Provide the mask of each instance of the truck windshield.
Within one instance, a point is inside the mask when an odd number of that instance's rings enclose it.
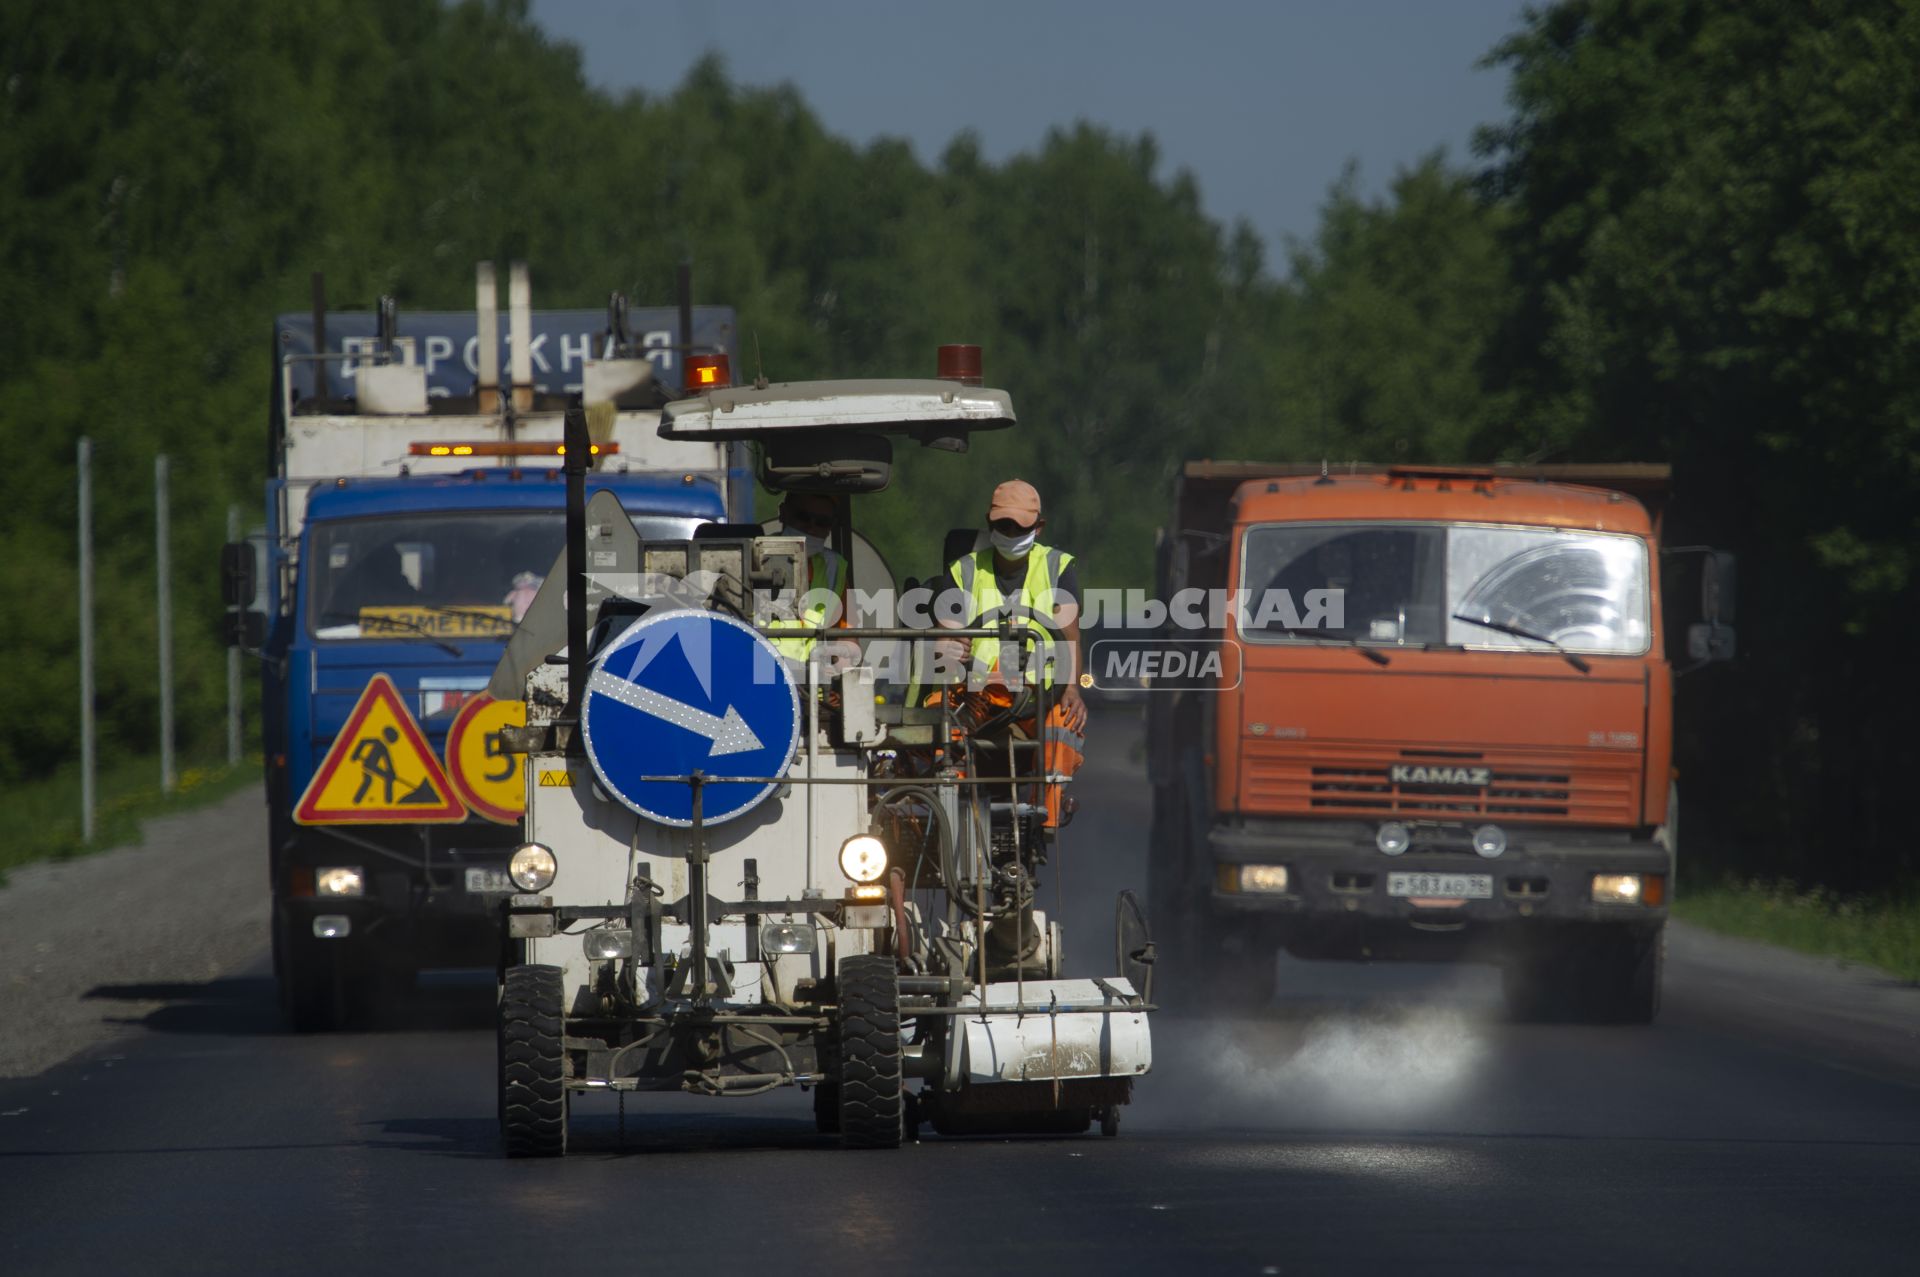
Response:
[[[1320,629],[1331,639],[1537,651],[1557,646],[1568,651],[1644,654],[1650,641],[1648,562],[1645,544],[1631,535],[1513,526],[1394,523],[1263,524],[1248,529],[1243,546],[1241,587],[1248,592],[1246,636],[1256,642],[1311,641]],[[1277,618],[1284,609],[1263,606],[1263,594],[1283,590],[1306,629],[1287,633]],[[1315,598],[1338,600],[1318,614],[1310,607]]]
[[[313,524],[310,534],[308,584],[309,626],[319,639],[483,637],[507,635],[523,615],[564,545],[564,517],[558,512],[475,511],[426,515],[410,514]],[[642,539],[687,539],[702,518],[635,514],[632,518]]]

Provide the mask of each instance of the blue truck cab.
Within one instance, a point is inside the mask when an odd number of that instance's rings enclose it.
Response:
[[[264,531],[225,558],[232,639],[259,657],[274,966],[282,1004],[296,1030],[324,1030],[360,1019],[382,993],[398,993],[421,969],[496,966],[508,858],[521,840],[525,756],[504,749],[500,729],[524,708],[486,691],[511,634],[564,550],[563,419],[569,409],[590,414],[596,451],[587,489],[611,493],[645,536],[681,540],[700,524],[747,517],[751,486],[742,452],[659,438],[659,407],[680,392],[685,352],[730,349],[731,310],[682,307],[677,344],[672,311],[530,311],[517,267],[507,331],[490,312],[491,271],[483,266],[478,313],[399,316],[392,311],[280,317]]]

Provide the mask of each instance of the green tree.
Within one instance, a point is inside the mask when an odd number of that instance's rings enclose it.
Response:
[[[1438,152],[1396,175],[1387,198],[1369,203],[1357,194],[1358,172],[1351,167],[1330,190],[1314,240],[1292,248],[1289,275],[1269,305],[1260,411],[1230,435],[1234,455],[1290,460],[1471,461],[1501,420],[1500,401],[1483,388],[1483,366],[1509,304],[1510,287],[1499,210],[1476,192],[1470,174],[1450,168]]]
[[[1715,537],[1745,553],[1744,662],[1686,692],[1698,710],[1682,767],[1719,800],[1713,817],[1689,827],[1718,830],[1750,866],[1759,857],[1848,886],[1877,882],[1918,865],[1902,818],[1907,778],[1920,758],[1907,716],[1920,691],[1910,648],[1920,620],[1913,580],[1920,525],[1920,235],[1909,213],[1920,192],[1920,9],[1899,3],[1572,0],[1537,12],[1493,57],[1512,70],[1513,121],[1485,137],[1491,191],[1508,205],[1518,293],[1496,380],[1521,405],[1504,443],[1512,451],[1563,450],[1597,458],[1673,458],[1680,539]]]

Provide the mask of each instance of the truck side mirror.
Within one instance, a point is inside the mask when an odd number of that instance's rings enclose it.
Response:
[[[260,612],[249,609],[230,610],[226,613],[223,626],[226,645],[256,652],[263,646],[266,636],[266,617]]]
[[[220,563],[223,599],[229,608],[249,608],[255,600],[257,585],[255,574],[255,552],[252,543],[242,541],[222,545]]]
[[[1732,660],[1735,654],[1735,631],[1732,625],[1706,620],[1689,626],[1687,636],[1688,656],[1698,665]]]
[[[1701,614],[1704,621],[1713,626],[1731,626],[1735,619],[1735,590],[1737,571],[1737,557],[1729,552],[1711,551],[1705,556],[1702,568],[1702,595]]]

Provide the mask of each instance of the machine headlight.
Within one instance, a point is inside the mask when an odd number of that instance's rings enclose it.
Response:
[[[1289,888],[1289,871],[1285,865],[1259,864],[1244,864],[1239,867],[1239,886],[1242,891],[1252,893],[1284,894]]]
[[[541,892],[551,885],[557,875],[557,862],[551,850],[539,843],[527,843],[516,849],[510,859],[508,869],[510,878],[521,891],[531,893]]]
[[[1595,874],[1592,879],[1591,898],[1595,903],[1632,905],[1642,903],[1642,876],[1634,873],[1618,874]]]
[[[760,948],[763,953],[774,954],[809,954],[815,952],[815,936],[811,924],[788,922],[766,922],[760,928]]]
[[[880,839],[867,833],[849,837],[840,848],[839,862],[844,874],[855,883],[873,883],[886,872],[888,860],[886,848]]]
[[[583,948],[587,958],[597,960],[630,958],[633,948],[633,935],[631,929],[621,928],[598,927],[586,931],[583,940]]]
[[[1497,825],[1487,824],[1475,829],[1473,833],[1473,845],[1476,852],[1484,858],[1496,858],[1503,854],[1507,847],[1507,838],[1503,830]]]
[[[335,866],[318,868],[315,873],[315,891],[318,896],[357,897],[364,895],[365,885],[363,872],[360,867]]]
[[[1411,835],[1407,826],[1399,822],[1386,822],[1379,826],[1376,835],[1376,846],[1384,855],[1397,856],[1403,853],[1410,847]]]

